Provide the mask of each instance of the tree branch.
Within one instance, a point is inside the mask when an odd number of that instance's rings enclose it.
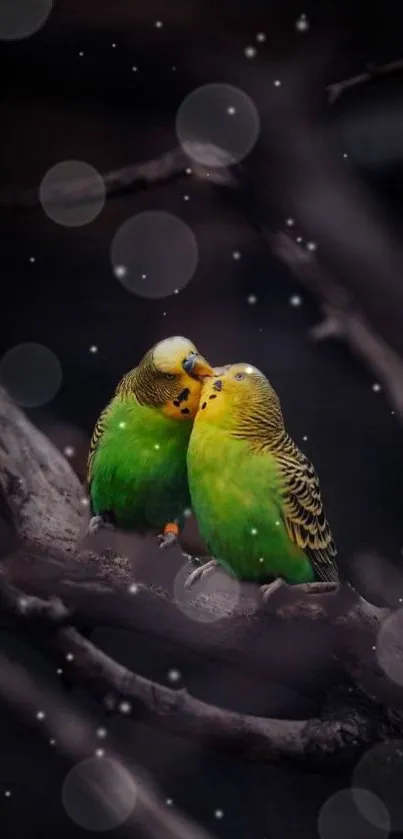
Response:
[[[399,726],[403,692],[393,686],[378,665],[374,649],[379,627],[392,610],[373,606],[351,591],[342,589],[337,596],[305,594],[296,588],[279,595],[270,612],[262,606],[256,586],[238,585],[235,603],[233,583],[223,572],[214,582],[212,590],[191,591],[184,588],[183,558],[179,558],[179,576],[175,574],[175,560],[172,554],[172,572],[176,579],[173,595],[161,588],[137,582],[129,560],[109,550],[98,553],[77,549],[78,529],[83,523],[82,489],[52,444],[0,393],[0,486],[25,487],[7,500],[22,544],[14,554],[1,560],[0,604],[2,616],[24,633],[32,622],[31,642],[59,656],[62,652],[69,676],[102,702],[109,694],[115,707],[119,695],[134,705],[132,710],[176,733],[234,749],[253,759],[344,762],[363,747],[371,736],[375,741]],[[89,626],[112,625],[174,643],[179,647],[247,671],[262,679],[297,684],[305,690],[312,689],[312,675],[319,672],[332,710],[331,718],[326,710],[315,720],[305,721],[256,719],[205,704],[185,693],[157,686],[128,671],[85,640],[68,624]],[[48,526],[42,530],[32,480],[43,462],[47,464],[46,480],[39,482],[41,511]],[[345,696],[333,703],[335,685],[344,686]],[[55,509],[60,517],[61,539],[57,539],[58,520],[54,516]],[[152,548],[146,543],[143,548],[151,559]],[[66,665],[67,651],[73,654],[73,659]],[[50,533],[54,534],[54,548],[50,544]],[[7,469],[8,483],[3,480]]]

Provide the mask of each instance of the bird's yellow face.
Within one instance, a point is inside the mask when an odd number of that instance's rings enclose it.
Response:
[[[185,420],[194,419],[198,409],[204,377],[213,375],[213,369],[199,353],[193,343],[183,337],[178,336],[166,339],[158,343],[150,352],[150,362],[153,385],[160,409],[165,416],[179,420]]]
[[[203,385],[196,423],[211,422],[218,426],[229,429],[237,427],[239,423],[249,418],[253,421],[258,420],[264,413],[271,414],[278,411],[281,415],[278,397],[263,373],[253,366],[245,363],[239,363],[215,369],[214,376],[206,378]]]

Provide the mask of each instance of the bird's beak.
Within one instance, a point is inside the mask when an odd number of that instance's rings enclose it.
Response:
[[[214,370],[202,356],[195,352],[191,352],[185,359],[182,364],[184,370],[191,376],[196,379],[201,379],[201,378],[214,375]]]

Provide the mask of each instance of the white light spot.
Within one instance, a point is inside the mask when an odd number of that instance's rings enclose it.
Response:
[[[185,201],[189,201],[190,200],[190,196],[187,194],[183,196],[183,198]]]
[[[38,711],[36,715],[36,716],[38,720],[42,720],[45,719],[45,713],[42,711]]]
[[[345,151],[343,154],[343,158],[348,158],[348,155]]]
[[[146,298],[157,299],[173,294],[175,289],[183,289],[192,278],[197,266],[198,258],[198,249],[196,237],[190,227],[177,216],[158,210],[151,210],[138,213],[125,221],[114,236],[111,248],[111,262],[113,267],[124,265],[127,270],[125,276],[117,277],[126,290]]]
[[[127,270],[126,266],[122,265],[116,265],[114,269],[114,273],[117,278],[122,278],[126,276],[127,274]]]
[[[56,742],[55,739],[51,738],[53,739],[50,739],[49,744],[53,746],[53,744],[54,746]]]
[[[128,590],[130,594],[137,594],[139,589],[137,584],[134,583],[130,584],[130,585]]]
[[[247,365],[244,372],[248,375],[252,375],[255,372],[253,367],[251,365]]]
[[[292,226],[295,224],[295,220],[292,218],[287,218],[286,221],[286,225],[291,227]]]
[[[241,257],[241,253],[238,251],[233,251],[232,256],[233,259],[235,260],[239,260]]]
[[[276,520],[275,524],[276,526],[280,526],[280,521],[278,520]]]
[[[62,675],[63,673],[63,669],[61,668],[57,668],[57,675]]]
[[[256,528],[252,528],[250,532],[251,532],[251,535],[257,535],[258,531]]]
[[[236,111],[235,107],[231,106],[230,105],[227,109],[227,113],[230,115],[234,115],[236,112]]]
[[[163,27],[163,22],[159,20],[155,22],[155,27],[159,29]]]
[[[248,59],[252,59],[256,56],[257,52],[256,48],[253,46],[247,46],[244,50],[244,54]]]
[[[97,729],[97,736],[100,738],[105,738],[107,735],[107,730],[104,728],[102,727]]]
[[[266,41],[266,34],[262,32],[258,32],[256,36],[256,41],[260,43],[262,43]]]
[[[28,408],[38,407],[52,400],[60,388],[63,376],[60,362],[54,353],[47,347],[33,342],[28,342],[15,346],[4,354],[0,362],[0,385],[6,389],[11,397],[18,405]]]
[[[172,66],[171,70],[172,68],[172,71],[176,71],[176,66]]]
[[[74,766],[67,775],[63,784],[62,795],[63,804],[68,815],[76,824],[87,830],[97,832],[109,831],[117,828],[129,818],[135,806],[136,800],[136,786],[130,772],[120,763],[105,756],[101,761],[98,756],[93,756]]]
[[[138,67],[136,66],[132,66],[132,70],[133,72],[137,72],[138,71]]]
[[[280,87],[281,85],[281,80],[276,79],[273,83],[275,87]]]
[[[191,517],[192,516],[192,512],[191,508],[185,508],[183,512],[184,517],[187,518]]]
[[[372,390],[375,392],[380,392],[381,390],[381,385],[378,383],[374,383],[372,386]]]
[[[171,798],[167,798],[166,801],[166,805],[168,806],[172,806],[173,804],[173,800]]]
[[[303,240],[301,236],[298,236],[296,239],[297,243],[302,243]]]
[[[116,48],[116,43],[113,43],[111,44],[112,48]]]
[[[4,794],[6,796],[4,797],[10,798],[11,796],[11,792],[10,790],[6,790]]]
[[[79,57],[83,57],[84,56],[84,52],[82,51],[79,52]]]
[[[256,296],[252,294],[253,295],[249,295],[247,299],[248,304],[253,305],[257,302],[257,298]]]
[[[304,435],[302,439],[304,440],[302,441],[308,441],[308,436],[306,435]]]
[[[179,289],[174,289],[174,294],[179,294]]]
[[[222,819],[224,815],[224,811],[221,809],[217,809],[214,811],[214,815],[216,819]]]
[[[30,264],[31,263],[35,263],[36,259],[35,261],[35,257],[31,256],[29,259]]]
[[[89,352],[92,354],[96,354],[98,351],[98,346],[96,345],[91,345],[89,348]]]
[[[299,18],[297,20],[295,25],[296,29],[300,32],[304,32],[308,31],[310,25],[308,20],[305,14],[301,14]]]
[[[130,713],[132,709],[131,703],[127,701],[121,701],[119,705],[119,711],[123,714],[130,714]]]
[[[309,251],[313,252],[317,250],[317,245],[315,242],[311,241],[309,243],[308,241],[306,247]]]
[[[260,563],[263,563],[264,561],[264,557],[260,557],[259,560]]]
[[[41,182],[39,190],[39,200],[46,215],[53,221],[63,226],[70,227],[79,227],[91,223],[101,212],[105,204],[106,192],[104,180],[100,174],[92,165],[82,161],[70,160],[58,163],[47,171]]]
[[[73,661],[74,659],[74,654],[70,652],[65,655],[67,661]]]
[[[83,497],[82,499],[81,497],[81,504],[84,506],[89,506],[89,499],[87,497]]]
[[[189,166],[187,169],[186,167],[185,173],[188,175],[192,174],[192,170]]]
[[[159,450],[160,448],[160,444],[156,443],[155,445],[154,443],[154,449]]]
[[[118,423],[118,427],[122,429],[124,429],[126,427],[126,423],[125,421],[121,421]]]
[[[298,295],[292,295],[289,302],[290,302],[290,305],[294,307],[298,307],[300,306],[302,302],[302,298]]]
[[[379,664],[388,677],[396,683],[403,686],[403,638],[402,634],[403,626],[403,609],[399,609],[384,620],[378,633],[376,641],[377,656]]]
[[[181,678],[181,674],[179,670],[175,669],[171,669],[168,673],[168,678],[170,682],[174,683],[178,682]]]
[[[63,451],[64,454],[66,458],[70,458],[74,457],[75,453],[75,451],[74,447],[70,446],[66,446]]]
[[[173,587],[173,593],[176,605],[188,618],[198,623],[214,623],[223,620],[232,615],[239,601],[241,594],[241,585],[239,581],[231,576],[223,568],[212,569],[203,579],[195,581],[190,589],[185,587],[190,571],[188,562],[185,562],[176,575]],[[214,611],[207,608],[201,608],[198,599],[202,596],[205,601],[213,594],[218,596],[218,603],[214,605]]]
[[[103,758],[105,753],[103,749],[99,748],[97,750],[96,748],[95,754],[97,758]]]

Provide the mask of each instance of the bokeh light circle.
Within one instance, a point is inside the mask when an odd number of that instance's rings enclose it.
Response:
[[[228,166],[241,161],[251,151],[257,140],[260,129],[260,118],[254,102],[244,91],[231,85],[222,83],[215,83],[199,87],[187,96],[179,107],[176,118],[176,130],[179,141],[186,153],[198,163],[210,167]],[[223,152],[216,159],[212,154],[208,144],[218,147]]]
[[[378,633],[376,641],[376,652],[378,661],[385,674],[392,680],[403,687],[403,609],[399,609],[384,620]]]
[[[403,831],[403,740],[391,740],[379,744],[368,750],[359,761],[355,768],[352,781],[353,785],[367,790],[378,797],[382,801],[390,816],[391,826],[392,831]],[[377,822],[366,811],[364,799],[359,803],[357,799],[357,805],[369,821]]]
[[[47,347],[38,343],[28,342],[17,345],[7,352],[0,360],[0,385],[6,389],[10,396],[18,405],[28,408],[38,407],[47,403],[55,396],[61,385],[63,376],[60,362],[54,353]]]
[[[26,38],[36,33],[44,24],[49,16],[53,6],[53,0],[1,0],[0,5],[0,40],[18,40]]]
[[[115,276],[128,291],[147,298],[162,298],[175,293],[186,286],[191,279],[196,269],[198,260],[198,248],[195,236],[187,224],[175,215],[162,211],[145,211],[134,216],[125,221],[115,234],[111,248],[111,260]]]
[[[190,588],[186,588],[186,583],[191,572],[195,570],[195,566],[189,562],[181,567],[174,580],[173,593],[176,604],[185,615],[196,622],[205,623],[214,623],[232,615],[238,604],[241,596],[241,587],[239,581],[228,574],[221,568],[213,569],[201,580],[196,580]]]
[[[371,839],[387,839],[390,831],[390,821],[388,812],[383,803],[373,794],[366,790],[357,788],[353,790],[348,789],[340,790],[331,796],[321,808],[318,819],[318,834],[321,839]],[[365,817],[362,810],[365,809]],[[367,819],[367,813],[371,818]]]
[[[117,761],[107,757],[93,757],[85,760],[73,767],[67,775],[64,781],[62,791],[62,799],[65,810],[71,819],[78,825],[87,830],[97,832],[112,830],[121,825],[131,814],[136,804],[136,785],[130,773]]]
[[[52,167],[45,175],[40,185],[39,192],[39,198],[44,211],[54,222],[67,227],[80,227],[93,221],[102,210],[105,202],[106,192],[104,180],[94,167],[83,161],[70,160],[61,162]]]

